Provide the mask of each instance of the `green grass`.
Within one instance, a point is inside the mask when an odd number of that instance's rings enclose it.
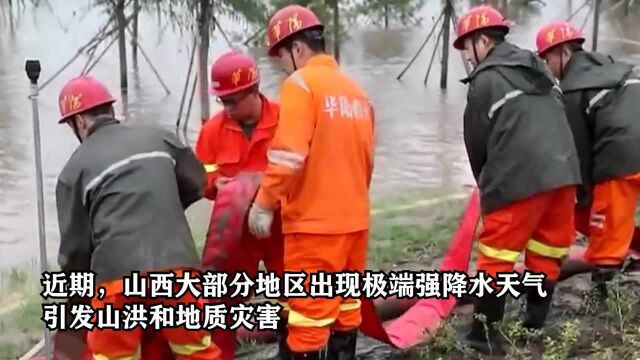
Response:
[[[18,359],[40,340],[43,334],[44,328],[41,318],[41,299],[39,295],[33,295],[25,299],[25,303],[12,312],[0,317],[0,360],[7,359]]]
[[[402,216],[384,217],[385,216],[374,217],[371,232],[368,265],[370,269],[387,269],[395,265],[406,263],[426,263],[440,256],[448,245],[452,235],[458,226],[462,209],[462,204],[458,202],[454,204],[443,204],[437,209],[432,208],[411,212],[413,216],[406,215]]]

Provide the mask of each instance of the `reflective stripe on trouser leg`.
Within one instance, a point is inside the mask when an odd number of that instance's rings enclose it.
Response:
[[[485,272],[486,277],[491,277],[495,280],[498,273],[513,271],[515,264],[522,252],[496,248],[479,242],[478,247],[478,255],[477,264],[478,272]],[[498,287],[495,282],[491,282],[493,288],[498,289]]]
[[[127,356],[116,356],[112,357],[102,354],[98,354],[94,353],[93,355],[93,359],[96,360],[139,360],[141,356],[141,350],[139,346],[138,348],[134,354]]]
[[[505,249],[500,249],[492,247],[482,243],[478,244],[478,251],[483,254],[489,257],[511,263],[516,263],[521,253],[520,251],[516,251]]]
[[[329,340],[331,328],[339,315],[340,298],[330,299],[301,299],[291,298],[289,302],[290,307],[287,319],[288,329],[287,343],[291,351],[296,352],[302,352],[317,351],[325,348]],[[318,316],[314,318],[312,314]]]
[[[556,259],[561,259],[567,256],[569,252],[569,247],[554,247],[543,243],[533,239],[530,239],[527,245],[527,249],[532,251],[540,255]]]
[[[173,353],[178,355],[187,356],[193,355],[197,353],[208,349],[212,344],[210,335],[204,335],[199,343],[184,344],[180,344],[173,342],[169,342],[170,347]]]
[[[304,315],[299,312],[289,309],[288,322],[289,326],[302,327],[325,327],[330,325],[334,323],[335,319],[333,318],[313,319],[308,317]]]
[[[527,245],[525,259],[525,263],[527,270],[536,273],[544,273],[546,281],[556,281],[560,274],[560,267],[563,260],[568,255],[569,247],[556,247],[534,240],[530,240]]]
[[[337,318],[333,327],[335,330],[342,331],[346,331],[356,329],[359,327],[362,321],[362,318],[360,310],[361,308],[361,303],[359,299],[348,299],[340,305],[340,312]]]

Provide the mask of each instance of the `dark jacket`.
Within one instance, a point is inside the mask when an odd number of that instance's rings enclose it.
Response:
[[[562,187],[580,183],[579,162],[568,121],[564,111],[559,88],[547,67],[535,54],[509,43],[504,42],[495,46],[486,57],[463,82],[470,84],[464,118],[464,138],[472,170],[480,190],[482,211],[486,213],[530,196]]]
[[[63,271],[94,270],[97,283],[119,279],[133,271],[167,270],[182,267],[199,267],[199,260],[184,209],[202,197],[206,181],[205,169],[188,146],[183,144],[172,134],[156,128],[126,126],[108,117],[100,119],[89,131],[89,136],[73,154],[59,176],[56,191],[57,209],[61,239],[58,262]]]
[[[565,69],[565,73],[560,82],[566,110],[573,132],[580,159],[583,184],[579,192],[579,206],[588,206],[591,201],[592,187],[594,183],[613,179],[640,172],[640,90],[640,79],[633,73],[631,65],[615,62],[611,57],[601,54],[581,51],[574,54]]]

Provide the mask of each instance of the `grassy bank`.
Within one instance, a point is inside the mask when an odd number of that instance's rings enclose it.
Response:
[[[526,360],[536,359],[553,360],[576,359],[610,360],[617,359],[640,359],[640,306],[638,302],[640,288],[619,279],[613,284],[610,298],[604,307],[596,309],[588,305],[594,300],[584,292],[585,284],[589,282],[588,276],[579,276],[559,286],[554,297],[554,303],[546,327],[539,331],[528,331],[522,327],[520,316],[523,310],[524,302],[511,299],[507,305],[507,315],[499,327],[503,342],[508,353],[506,357],[491,357],[478,354],[463,345],[459,338],[467,331],[471,316],[471,306],[458,308],[455,315],[441,328],[432,340],[419,347],[405,352],[402,357],[406,359],[497,359]]]

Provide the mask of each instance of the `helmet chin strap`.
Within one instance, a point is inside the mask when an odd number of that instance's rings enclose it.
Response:
[[[563,51],[561,51],[560,56],[560,79],[562,79],[564,75],[564,66],[563,62],[564,60]]]
[[[480,61],[478,55],[476,46],[476,42],[474,41],[472,41],[473,50],[475,59],[476,61],[476,65],[477,67],[480,63]]]
[[[69,121],[71,122],[73,131],[80,143],[82,144],[83,142],[82,138],[80,136],[78,125],[77,125],[75,117],[73,117],[75,118]]]
[[[294,73],[297,69],[297,64],[296,66],[295,58],[293,56],[293,46],[290,51],[290,57],[292,61]]]

